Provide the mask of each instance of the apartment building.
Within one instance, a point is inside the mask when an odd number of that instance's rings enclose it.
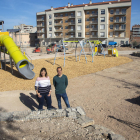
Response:
[[[129,43],[130,32],[131,12],[131,0],[118,0],[106,2],[94,3],[90,0],[91,1],[87,4],[75,5],[68,3],[68,5],[64,7],[55,8],[51,7],[51,9],[46,10],[43,12],[39,12],[36,14],[37,24],[37,36],[41,43],[44,45],[49,41],[56,42],[62,39],[67,40],[80,40],[84,39],[95,40],[99,40],[103,42],[104,44],[108,44],[110,41],[114,41],[118,43],[119,44]]]
[[[20,24],[21,25],[17,25],[12,28],[15,29],[20,29],[22,33],[27,33],[32,32],[32,29],[33,31],[35,27],[31,26],[33,25]]]
[[[132,42],[137,41],[135,42],[140,43],[140,25],[139,24],[137,25],[132,26],[131,37]]]

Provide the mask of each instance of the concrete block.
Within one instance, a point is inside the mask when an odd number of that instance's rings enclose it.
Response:
[[[77,120],[76,118],[77,123],[79,123],[82,127],[86,127],[90,125],[94,125],[94,120],[86,116],[83,116],[79,117]]]
[[[77,112],[81,115],[86,115],[85,111],[80,107],[76,107]]]

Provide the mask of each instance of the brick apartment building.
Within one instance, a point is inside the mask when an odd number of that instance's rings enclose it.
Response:
[[[69,40],[79,40],[84,39],[95,40],[99,40],[103,42],[103,44],[107,44],[111,41],[115,41],[119,44],[125,44],[129,43],[130,33],[131,11],[131,0],[117,0],[106,2],[94,3],[90,0],[91,1],[87,4],[75,5],[68,3],[68,6],[55,8],[51,7],[51,9],[46,10],[43,12],[39,12],[36,14],[37,26],[37,36],[40,41],[42,45],[46,45],[48,41],[56,42],[62,39]]]
[[[131,34],[131,38],[130,36],[132,42],[136,41],[139,45],[140,43],[140,25],[139,24],[137,25],[132,26]]]

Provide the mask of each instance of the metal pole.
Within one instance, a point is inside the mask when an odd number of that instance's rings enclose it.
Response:
[[[53,66],[55,64],[56,56],[58,51],[58,47],[57,50],[55,54],[54,62]]]
[[[4,49],[4,59],[5,69],[6,71],[6,63],[5,52],[5,46]]]
[[[90,47],[88,48],[91,48],[92,52],[92,64],[93,62],[93,50],[90,40],[89,43]]]
[[[64,43],[63,41],[64,53],[64,68],[65,66],[65,48]]]
[[[77,47],[77,42],[76,44],[75,53],[76,63],[77,61],[77,57],[76,53]]]
[[[13,70],[12,59],[9,54],[10,64],[11,68],[11,72],[13,75]]]

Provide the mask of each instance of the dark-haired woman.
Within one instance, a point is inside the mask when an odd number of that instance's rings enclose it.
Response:
[[[36,91],[39,104],[39,105],[38,109],[41,110],[43,109],[44,99],[46,100],[47,105],[47,109],[49,109],[50,111],[51,107],[51,102],[52,104],[51,97],[51,85],[49,76],[47,74],[46,68],[42,68],[40,71],[40,75],[39,76],[36,80],[35,85],[35,89]]]

